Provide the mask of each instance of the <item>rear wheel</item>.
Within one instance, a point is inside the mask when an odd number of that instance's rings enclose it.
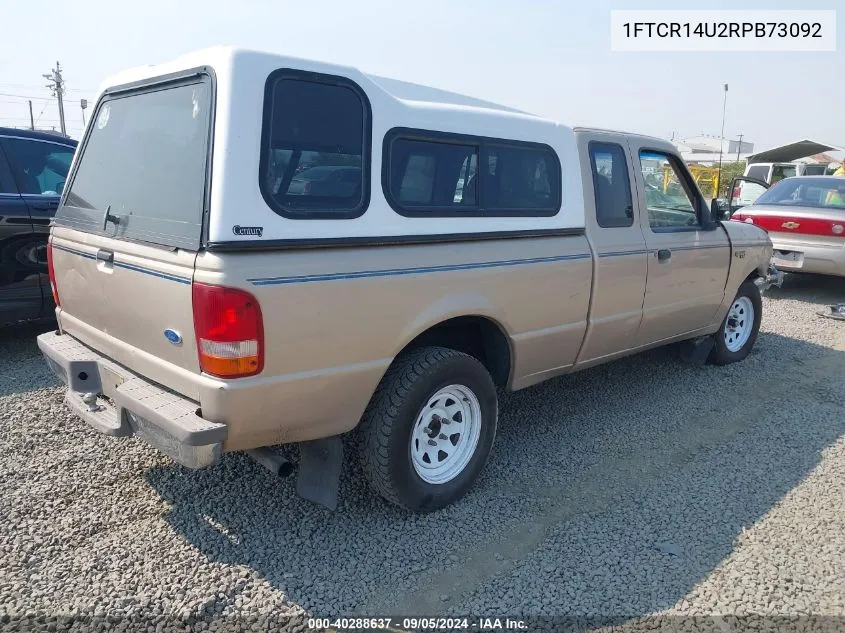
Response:
[[[758,335],[762,314],[762,302],[759,289],[752,281],[746,281],[740,287],[719,330],[715,335],[715,343],[709,361],[717,365],[723,365],[742,360],[749,354],[755,343]]]
[[[461,498],[476,480],[489,456],[495,436],[498,410],[495,387],[489,373],[479,361],[469,355],[446,348],[428,347],[414,350],[398,358],[384,376],[363,417],[361,429],[363,435],[362,458],[364,472],[372,488],[387,500],[413,511],[425,512],[439,509]]]

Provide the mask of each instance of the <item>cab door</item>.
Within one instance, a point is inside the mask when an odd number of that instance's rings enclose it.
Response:
[[[639,345],[646,345],[699,330],[711,324],[722,304],[730,265],[730,243],[726,232],[720,224],[712,222],[704,200],[680,157],[669,149],[653,149],[633,139],[629,142],[638,164],[636,175],[639,186],[640,207],[645,210],[640,219],[648,253],[648,273],[642,319],[637,338]]]
[[[635,346],[637,333],[643,316],[643,298],[645,294],[648,256],[634,191],[633,162],[626,143],[618,135],[593,131],[577,133],[584,191],[586,227],[594,253],[594,278],[588,329],[577,363],[581,366],[622,353]]]

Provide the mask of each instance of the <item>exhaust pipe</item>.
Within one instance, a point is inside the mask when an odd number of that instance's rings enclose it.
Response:
[[[295,464],[275,451],[266,447],[254,448],[244,452],[276,476],[283,478],[287,477],[293,473]]]

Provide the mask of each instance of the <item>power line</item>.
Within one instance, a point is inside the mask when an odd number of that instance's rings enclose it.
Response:
[[[15,100],[8,100],[0,99],[0,104],[21,105],[25,105],[28,101],[32,100],[30,97],[29,99]]]
[[[12,117],[0,117],[0,120],[13,121],[25,121],[29,122],[29,116],[14,116]],[[53,117],[43,118],[39,121],[46,122],[54,122],[58,123],[60,121],[56,118]],[[35,120],[38,122],[38,119]]]
[[[25,99],[40,100],[49,100],[51,97],[40,97],[28,95],[5,93],[0,92],[0,96],[12,97]]]
[[[42,109],[42,110],[35,122],[36,125],[41,119],[46,109],[50,102],[49,100],[44,106]]]
[[[35,89],[40,90],[42,86],[28,85],[22,84],[0,83],[0,87],[5,88],[11,88],[16,89],[20,88],[27,89]],[[92,93],[97,92],[97,89],[93,88],[65,88],[66,92],[87,92]]]

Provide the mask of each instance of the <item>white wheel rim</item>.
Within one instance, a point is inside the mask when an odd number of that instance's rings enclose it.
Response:
[[[725,322],[724,331],[724,339],[726,348],[731,352],[737,352],[745,345],[750,337],[753,327],[755,315],[754,314],[754,307],[750,299],[746,297],[738,297],[732,304]]]
[[[481,430],[481,409],[478,399],[470,389],[462,385],[450,385],[439,390],[429,399],[419,412],[410,439],[410,450],[413,466],[418,476],[425,482],[436,485],[443,484],[455,478],[466,468],[477,448]]]

